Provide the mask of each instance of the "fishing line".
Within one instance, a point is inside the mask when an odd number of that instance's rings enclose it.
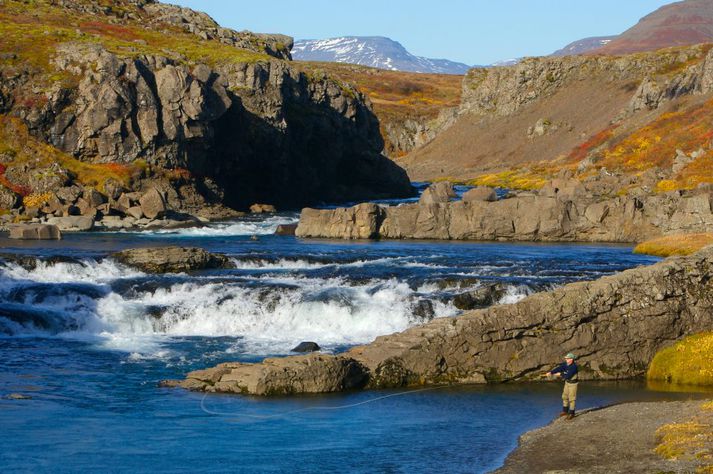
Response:
[[[291,410],[275,414],[267,415],[259,415],[243,413],[236,413],[220,412],[209,409],[205,405],[205,400],[209,393],[204,393],[200,403],[201,410],[207,414],[217,416],[244,417],[265,420],[279,418],[301,412],[312,411],[342,410],[372,403],[389,398],[414,394],[422,392],[437,390],[449,387],[447,384],[440,386],[404,391],[377,397],[362,401],[350,404],[333,406],[314,406]]]

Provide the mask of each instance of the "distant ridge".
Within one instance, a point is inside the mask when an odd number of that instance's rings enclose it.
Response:
[[[686,0],[664,6],[644,17],[634,26],[615,38],[605,46],[590,51],[597,54],[626,54],[630,53],[656,50],[668,47],[691,45],[702,43],[713,42],[713,0]]]
[[[552,53],[551,56],[566,56],[582,54],[605,46],[618,36],[600,36],[598,37],[590,37],[575,41],[567,45],[563,48]]]
[[[337,62],[368,66],[395,71],[404,71],[421,73],[464,74],[472,67],[469,65],[444,59],[434,59],[417,56],[410,53],[398,42],[386,37],[373,37],[346,36],[321,40],[299,40],[295,42],[292,51],[292,55],[295,60]]]

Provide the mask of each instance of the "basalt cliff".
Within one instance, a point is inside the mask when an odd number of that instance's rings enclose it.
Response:
[[[448,383],[452,384],[485,383],[534,380],[569,351],[579,354],[580,378],[587,380],[613,380],[643,376],[656,351],[687,335],[713,329],[713,293],[710,288],[713,275],[713,247],[708,247],[691,256],[672,258],[650,266],[632,269],[594,281],[574,283],[552,291],[534,294],[515,304],[501,305],[466,313],[454,318],[439,318],[399,333],[379,337],[373,342],[336,355],[318,354],[266,359],[258,364],[224,363],[212,368],[189,373],[185,380],[163,382],[167,386],[178,386],[194,390],[262,395],[328,392],[365,388],[414,386]]]
[[[280,35],[261,35],[222,28],[205,14],[148,0],[124,0],[111,3],[91,0],[25,2],[9,0],[0,3],[1,32],[0,76],[0,207],[17,215],[32,207],[29,217],[79,214],[89,188],[99,192],[104,209],[91,205],[87,211],[123,214],[139,200],[130,194],[156,189],[171,210],[193,211],[216,205],[242,210],[254,203],[268,203],[281,208],[297,208],[310,203],[411,195],[412,189],[405,172],[382,155],[383,141],[368,98],[352,86],[324,73],[305,73],[290,62],[291,38]],[[117,202],[126,193],[123,206]]]

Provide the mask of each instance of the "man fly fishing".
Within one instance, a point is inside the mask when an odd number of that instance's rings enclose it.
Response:
[[[575,415],[575,403],[577,394],[578,376],[578,367],[575,362],[576,356],[569,352],[564,358],[565,362],[545,374],[548,377],[554,376],[561,377],[564,381],[564,386],[562,394],[563,407],[560,417],[565,416],[567,420],[573,419]]]

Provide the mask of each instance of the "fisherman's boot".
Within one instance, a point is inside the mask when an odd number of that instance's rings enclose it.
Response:
[[[566,415],[567,416],[566,420],[571,420],[575,418],[575,412],[574,410],[570,410]]]
[[[562,411],[559,416],[559,417],[563,417],[568,416],[569,412],[568,408],[567,406],[563,406]]]

